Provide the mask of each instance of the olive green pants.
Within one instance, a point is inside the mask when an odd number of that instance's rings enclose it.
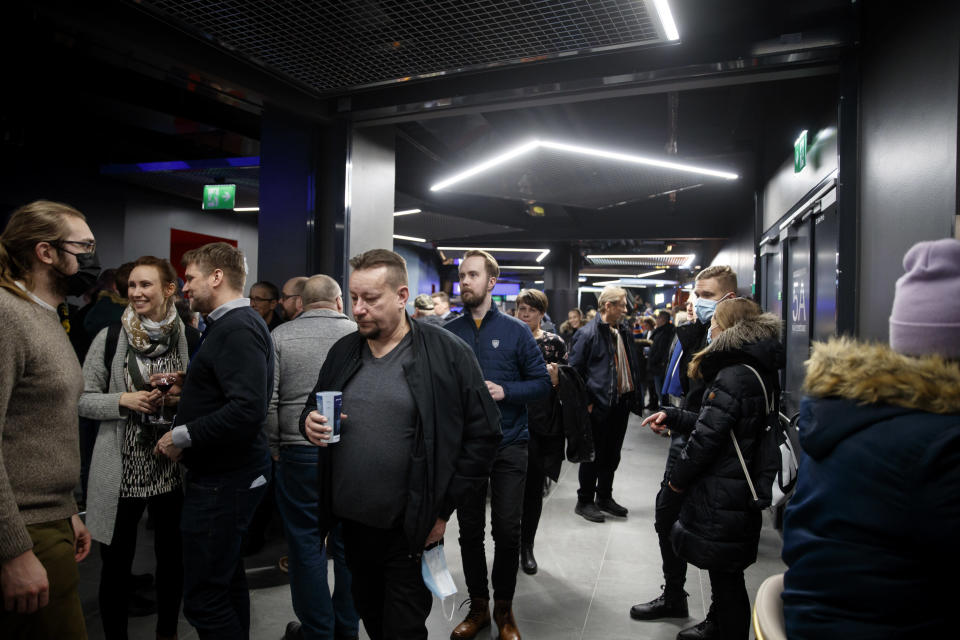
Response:
[[[34,545],[33,551],[46,570],[50,592],[48,605],[31,614],[21,614],[6,611],[0,602],[0,637],[4,640],[86,640],[87,633],[78,590],[79,576],[78,567],[74,557],[74,533],[69,519],[27,526]]]

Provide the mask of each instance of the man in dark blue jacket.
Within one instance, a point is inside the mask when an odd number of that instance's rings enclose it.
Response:
[[[591,522],[604,522],[604,512],[619,517],[626,517],[628,510],[613,500],[612,493],[614,475],[621,459],[621,450],[632,404],[639,388],[639,368],[632,332],[620,323],[627,311],[626,292],[622,288],[609,286],[601,292],[599,299],[599,311],[593,320],[575,334],[568,362],[585,381],[590,403],[589,407],[595,450],[595,461],[580,463],[578,500],[575,512]]]
[[[160,439],[156,450],[174,460],[182,458],[187,470],[181,522],[184,568],[184,614],[202,638],[248,638],[250,622],[249,600],[240,547],[254,512],[265,493],[272,472],[268,444],[262,429],[274,383],[274,349],[265,322],[242,295],[245,275],[244,254],[226,243],[212,243],[184,254],[186,281],[184,288],[193,310],[206,314],[206,327],[183,384],[175,428]]]
[[[484,374],[487,389],[500,408],[503,437],[490,475],[491,499],[491,522],[495,548],[492,576],[495,603],[494,616],[501,640],[519,640],[520,636],[511,610],[518,568],[523,499],[528,457],[527,403],[549,394],[551,383],[542,354],[526,324],[499,311],[492,303],[491,293],[499,275],[499,265],[489,253],[477,249],[466,252],[459,268],[461,294],[466,313],[443,325],[473,348]],[[451,637],[455,640],[474,638],[480,630],[490,624],[489,597],[484,541],[486,485],[457,509],[464,573],[471,601],[470,611],[465,620],[453,630]]]

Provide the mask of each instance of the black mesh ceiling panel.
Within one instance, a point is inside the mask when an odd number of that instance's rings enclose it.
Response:
[[[585,264],[603,267],[643,267],[647,268],[666,267],[687,267],[694,256],[690,254],[638,254],[636,255],[621,255],[616,257],[599,255],[586,255]]]
[[[277,0],[249,2],[234,0],[140,0],[137,4],[151,10],[165,20],[195,32],[259,64],[264,65],[320,91],[340,90],[514,62],[529,62],[565,54],[644,45],[662,41],[659,22],[644,0]]]
[[[572,153],[541,147],[447,187],[442,190],[469,194],[548,203],[591,209],[602,209],[707,184],[729,182],[722,178],[676,170],[629,163],[613,159]]]

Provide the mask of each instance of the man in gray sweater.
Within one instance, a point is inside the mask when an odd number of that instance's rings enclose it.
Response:
[[[78,591],[78,563],[90,553],[90,534],[78,515],[72,492],[80,476],[77,408],[83,382],[80,366],[55,310],[67,296],[80,294],[95,280],[99,270],[95,255],[95,240],[81,213],[65,204],[39,200],[14,211],[0,238],[0,402],[0,582],[4,604],[0,612],[0,638],[44,639],[49,638],[78,639],[87,637]]]
[[[265,427],[272,453],[277,463],[275,481],[276,497],[289,547],[289,573],[293,606],[299,620],[301,637],[307,640],[318,638],[352,638],[358,636],[358,620],[350,593],[351,579],[345,563],[339,526],[330,532],[328,550],[334,561],[335,585],[332,599],[327,582],[327,558],[318,525],[317,447],[309,443],[299,432],[299,418],[308,395],[312,390],[330,347],[342,337],[356,331],[358,325],[343,314],[343,301],[340,287],[335,280],[325,275],[316,275],[307,280],[301,293],[303,310],[294,320],[278,326],[272,333],[276,359],[274,391],[269,406]],[[290,622],[287,637],[295,636],[298,623]]]

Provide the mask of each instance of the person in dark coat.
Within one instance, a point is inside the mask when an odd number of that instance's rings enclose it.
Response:
[[[736,438],[746,463],[750,467],[765,427],[767,399],[764,390],[773,395],[778,387],[777,370],[783,366],[784,352],[780,340],[780,320],[772,314],[763,314],[755,303],[743,297],[720,302],[711,321],[709,345],[693,357],[689,372],[690,378],[701,378],[707,383],[700,412],[696,413],[671,407],[649,417],[643,422],[658,432],[668,427],[689,436],[669,475],[668,486],[672,492],[686,495],[671,534],[673,548],[679,557],[710,573],[715,632],[710,637],[747,640],[750,624],[750,604],[744,581],[744,569],[755,562],[761,526],[761,512],[753,504],[748,482],[740,463],[731,434]]]
[[[916,244],[905,256],[906,275],[898,281],[890,323],[890,345],[866,344],[843,338],[815,345],[809,361],[799,421],[800,441],[806,455],[800,462],[796,491],[785,509],[783,559],[789,567],[784,576],[783,606],[787,635],[792,639],[830,638],[943,638],[956,636],[956,589],[947,586],[960,567],[960,338],[960,242],[950,239]]]
[[[569,356],[570,364],[583,379],[586,384],[595,455],[594,461],[580,463],[578,497],[575,513],[592,522],[600,523],[605,521],[604,512],[617,517],[627,517],[628,510],[613,499],[612,493],[615,474],[621,459],[621,450],[631,410],[637,409],[640,371],[631,331],[619,323],[627,309],[625,289],[608,285],[601,293],[598,300],[602,311],[576,333]]]
[[[657,406],[664,404],[662,397],[662,388],[668,362],[671,354],[670,347],[673,341],[676,329],[671,320],[670,312],[664,309],[657,311],[655,318],[656,326],[651,337],[652,343],[647,363],[648,370],[651,374],[654,382],[654,389],[658,399]]]
[[[541,324],[548,305],[548,298],[543,292],[535,289],[524,289],[517,297],[517,317],[529,326],[546,363],[552,386],[549,396],[528,403],[528,425],[529,431],[527,476],[524,491],[520,554],[522,571],[530,575],[537,574],[538,566],[533,551],[534,541],[542,511],[544,483],[547,476],[558,482],[563,459],[564,438],[561,421],[554,418],[559,414],[558,389],[560,383],[559,366],[567,364],[567,351],[565,342],[559,335],[542,329]]]
[[[638,620],[651,620],[688,617],[687,596],[684,587],[688,568],[687,563],[674,552],[670,537],[673,526],[677,520],[685,497],[669,489],[668,482],[674,465],[687,441],[686,435],[673,429],[670,433],[671,442],[660,487],[656,497],[654,526],[657,533],[663,567],[664,585],[662,594],[653,600],[635,605],[630,610],[631,618]],[[737,275],[728,265],[713,265],[702,270],[695,276],[696,320],[677,328],[677,349],[671,358],[668,375],[677,377],[681,397],[680,409],[699,414],[706,384],[703,377],[688,377],[689,366],[694,356],[708,346],[708,332],[716,307],[720,301],[736,297]],[[696,640],[713,636],[713,611],[708,611],[705,620],[679,633],[678,640]]]

